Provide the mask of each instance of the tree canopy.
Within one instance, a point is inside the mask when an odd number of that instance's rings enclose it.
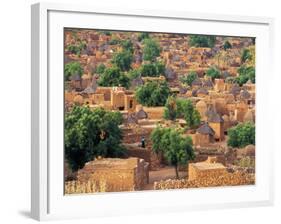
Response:
[[[236,77],[236,82],[241,86],[247,82],[249,80],[251,80],[252,83],[255,83],[255,68],[252,66],[243,65],[238,69],[238,73],[239,75],[240,76]]]
[[[143,51],[143,59],[146,61],[155,61],[156,59],[160,54],[160,47],[159,43],[155,41],[156,40],[149,38],[147,38],[143,40],[144,44]]]
[[[106,68],[99,78],[98,83],[101,86],[121,86],[127,88],[128,88],[130,83],[129,80],[129,79],[118,67],[114,66],[112,67]]]
[[[153,63],[143,64],[140,68],[140,72],[143,77],[149,76],[151,77],[155,77],[161,75],[163,75],[165,71],[165,67],[164,63],[160,62],[157,62]]]
[[[180,81],[184,84],[191,86],[193,81],[198,78],[198,76],[196,72],[194,71],[192,71],[186,75],[182,76],[180,79]]]
[[[211,67],[206,71],[206,75],[212,78],[213,80],[221,77],[221,73],[219,69],[215,67]]]
[[[156,127],[151,134],[152,145],[152,149],[156,154],[162,153],[164,157],[168,162],[169,164],[175,166],[176,178],[179,178],[178,171],[179,164],[180,165],[185,165],[187,164],[189,160],[191,160],[195,158],[195,156],[192,144],[192,140],[189,136],[187,137],[183,137],[181,132],[179,130],[171,128],[168,128]]]
[[[143,105],[148,106],[164,106],[166,102],[166,100],[170,94],[170,90],[166,81],[158,81],[160,82],[154,81],[148,81],[143,85],[137,88],[136,93],[135,93],[137,101]]]
[[[80,78],[83,73],[84,72],[82,67],[80,63],[78,62],[70,62],[66,64],[64,70],[64,76],[66,81],[69,80],[69,79],[71,76],[76,74],[80,76]]]
[[[113,56],[111,63],[115,65],[122,71],[127,71],[131,69],[131,64],[133,60],[133,56],[131,52],[128,50],[123,50],[123,51],[115,53]]]
[[[201,35],[191,35],[189,40],[189,44],[190,46],[199,47],[207,47],[211,48],[214,47],[215,42],[216,40],[215,36]]]
[[[231,49],[232,47],[231,43],[229,41],[225,41],[223,46],[224,50]]]
[[[255,125],[252,123],[248,122],[246,123],[242,123],[232,128],[228,129],[228,140],[227,144],[232,147],[240,147],[238,148],[244,147],[250,144],[256,145],[255,144]]]
[[[86,162],[93,160],[95,156],[112,157],[117,157],[123,155],[125,149],[120,145],[122,137],[121,131],[118,125],[122,123],[122,113],[106,111],[100,108],[92,110],[88,107],[83,107],[75,106],[70,112],[66,113],[65,120],[65,154],[68,162],[72,170],[74,171],[83,167]]]
[[[105,71],[106,67],[104,64],[100,64],[96,67],[96,71],[94,71],[98,74],[101,74]]]
[[[177,118],[181,118],[185,119],[188,128],[192,128],[197,127],[200,123],[201,119],[200,118],[200,114],[193,105],[191,101],[190,100],[182,99],[178,99],[174,96],[169,96],[166,102],[165,107],[164,114],[164,118],[170,120],[174,120]]]
[[[79,42],[78,40],[76,44],[71,44],[67,46],[66,45],[66,49],[73,54],[75,54],[79,56],[81,55],[82,50],[86,49],[86,42],[80,40]]]

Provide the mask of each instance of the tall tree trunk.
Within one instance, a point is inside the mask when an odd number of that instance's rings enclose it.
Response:
[[[177,163],[175,166],[176,178],[179,179],[178,167]]]

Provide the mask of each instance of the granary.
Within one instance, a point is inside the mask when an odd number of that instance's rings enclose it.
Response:
[[[243,122],[250,122],[254,123],[255,120],[254,115],[254,111],[251,109],[249,109],[245,114],[243,120]]]
[[[244,88],[249,91],[255,91],[255,83],[254,85],[250,79],[243,85],[243,89]]]
[[[197,88],[202,86],[202,82],[200,78],[198,78],[194,80],[191,85],[192,85],[193,88],[197,87]]]
[[[220,92],[224,91],[225,87],[224,79],[215,79],[215,81],[214,90]]]
[[[113,158],[106,158],[96,159],[85,164],[83,169],[78,170],[77,177],[78,181],[83,182],[95,182],[98,186],[103,185],[107,189],[104,191],[123,191],[142,190],[145,184],[147,184],[149,180],[148,166],[149,164],[142,159],[131,157],[127,159]]]
[[[207,105],[205,101],[203,100],[201,100],[197,102],[196,105],[196,109],[200,114],[201,120],[206,120]]]
[[[81,78],[79,74],[72,74],[74,75],[70,76],[70,84],[71,88],[77,91],[80,91],[82,88],[82,83]]]
[[[84,89],[90,85],[91,85],[92,81],[92,75],[90,74],[83,74],[81,78],[81,88]]]
[[[207,112],[210,112],[206,115],[208,116],[207,120],[210,126],[215,132],[215,139],[221,141],[224,139],[224,121],[220,115],[216,112],[212,110]]]
[[[233,85],[232,86],[232,87],[229,92],[231,94],[236,98],[236,96],[240,94],[241,87],[240,89],[239,85],[235,84]]]
[[[251,98],[252,98],[250,93],[245,89],[243,90],[241,90],[239,97],[240,100],[245,102],[246,104],[250,104],[251,102]]]
[[[237,121],[242,122],[244,121],[244,117],[247,112],[249,108],[249,105],[244,102],[245,101],[241,101],[237,103],[235,111],[235,116]]]
[[[212,80],[210,79],[206,79],[208,80],[203,80],[203,87],[209,90],[209,89],[213,89],[214,86]]]
[[[214,138],[215,132],[209,125],[207,122],[204,122],[196,131],[196,133],[194,137],[193,138],[193,144],[196,146],[207,146],[211,143],[214,142]]]
[[[189,172],[188,179],[189,181],[194,180],[202,180],[207,181],[210,179],[215,179],[225,175],[228,173],[226,168],[223,164],[219,163],[216,161],[216,157],[207,157],[209,158],[205,161],[196,163],[189,163],[188,174]]]
[[[148,117],[147,113],[142,109],[144,108],[141,108],[136,114],[136,118],[140,120],[143,119],[147,119]]]
[[[208,95],[209,94],[208,90],[202,87],[203,88],[199,88],[196,93],[197,96],[200,97],[204,97]]]

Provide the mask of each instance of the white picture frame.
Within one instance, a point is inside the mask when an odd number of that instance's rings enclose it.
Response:
[[[208,14],[202,13],[157,11],[153,10],[99,9],[93,6],[87,6],[41,3],[32,5],[32,123],[32,158],[31,175],[32,179],[31,188],[31,214],[34,219],[41,220],[109,216],[162,212],[179,212],[188,210],[273,205],[273,148],[270,138],[270,134],[265,131],[270,127],[271,119],[269,102],[267,98],[270,91],[270,81],[262,74],[272,74],[273,26],[274,22],[272,18]],[[61,113],[63,109],[63,27],[110,29],[119,30],[154,31],[182,33],[194,33],[239,36],[256,36],[256,42],[257,109],[256,130],[256,184],[252,186],[225,187],[181,190],[163,191],[150,191],[123,193],[110,193],[94,195],[63,196],[63,113]]]

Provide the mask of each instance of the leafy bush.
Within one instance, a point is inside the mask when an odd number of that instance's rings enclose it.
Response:
[[[152,39],[148,38],[149,39],[144,39],[143,58],[144,60],[149,61],[155,61],[156,59],[160,54],[160,47],[159,43]]]
[[[131,40],[125,40],[121,41],[120,45],[121,45],[124,51],[128,51],[132,53],[133,53],[134,49],[133,48],[133,44]]]
[[[194,71],[191,72],[184,76],[180,78],[180,80],[183,84],[187,84],[187,85],[191,86],[193,81],[198,78],[198,76],[196,72]]]
[[[99,64],[96,69],[96,73],[99,74],[101,74],[105,71],[106,67],[104,64]]]
[[[216,40],[215,36],[201,35],[191,35],[189,40],[189,44],[190,46],[199,47],[210,47],[210,48],[214,47],[215,41]]]
[[[228,129],[228,140],[227,144],[232,147],[240,147],[238,148],[244,147],[250,144],[256,145],[255,144],[255,125],[252,123],[248,122],[246,123],[242,123],[232,128]]]
[[[118,67],[114,66],[113,67],[107,68],[104,71],[100,76],[98,83],[101,86],[121,86],[127,88],[129,87],[129,79]]]
[[[221,77],[221,73],[219,69],[215,67],[211,67],[206,71],[206,75],[212,78],[213,80]]]
[[[252,56],[249,49],[243,49],[241,57],[241,62],[244,63],[248,60],[251,60],[252,58]]]
[[[131,52],[126,50],[123,50],[123,51],[115,53],[113,56],[111,63],[117,66],[122,71],[126,71],[130,70],[132,61],[133,60],[133,56]]]
[[[82,72],[84,72],[82,67],[80,63],[78,62],[70,62],[66,64],[64,68],[64,76],[66,81],[69,80],[69,79],[72,75],[77,74],[80,76],[84,73]]]
[[[71,44],[67,46],[66,47],[67,50],[73,54],[75,54],[79,56],[81,55],[82,50],[86,49],[86,45],[87,46],[85,42],[83,41],[78,41],[78,43],[73,45],[74,44]]]
[[[145,32],[143,32],[139,34],[138,37],[138,41],[143,41],[144,39],[148,39],[149,37],[149,33]]]
[[[137,101],[143,105],[148,106],[164,106],[168,97],[170,94],[170,90],[168,86],[166,81],[162,81],[158,82],[154,81],[148,81],[143,85],[137,88],[136,93],[135,93]]]
[[[143,77],[149,76],[152,77],[156,77],[162,74],[164,74],[165,70],[165,66],[164,63],[160,62],[154,62],[156,63],[143,64],[140,68],[140,72]]]
[[[238,69],[239,76],[236,78],[236,82],[241,86],[247,82],[249,80],[251,80],[252,83],[255,83],[255,68],[253,66],[249,66],[243,65]]]
[[[187,126],[188,128],[192,128],[197,127],[200,123],[200,116],[199,112],[195,109],[191,101],[189,100],[182,99],[178,99],[174,96],[169,96],[166,102],[165,107],[164,114],[164,118],[170,120],[174,120],[177,118],[183,118],[186,120]]]
[[[232,47],[232,46],[229,41],[225,41],[223,46],[224,50],[231,49]]]

